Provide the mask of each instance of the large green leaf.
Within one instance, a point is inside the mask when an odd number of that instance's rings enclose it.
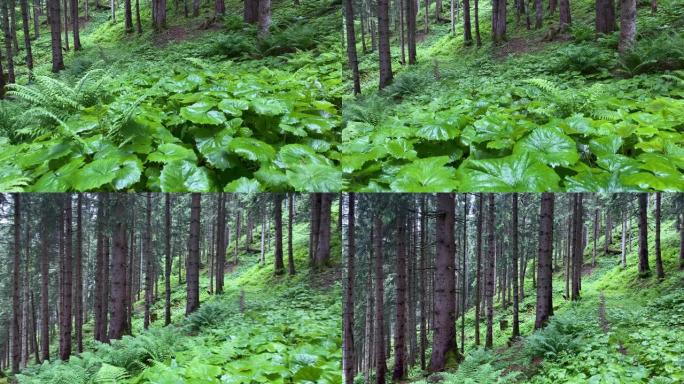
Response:
[[[341,191],[345,185],[342,173],[339,169],[331,165],[311,163],[304,165],[299,165],[289,168],[286,172],[287,179],[289,183],[296,191],[303,192],[334,192]]]
[[[71,176],[71,184],[74,189],[78,191],[90,191],[98,188],[113,181],[117,176],[118,171],[120,168],[120,159],[115,157],[111,157],[107,158],[101,158],[87,164],[77,172]]]
[[[228,145],[228,150],[251,161],[257,161],[264,163],[272,161],[275,156],[275,151],[272,146],[262,141],[253,138],[237,137],[230,141]]]
[[[198,124],[218,125],[222,124],[227,120],[223,112],[210,109],[217,105],[213,102],[207,101],[199,101],[189,106],[181,108],[180,112],[180,116],[193,123]]]
[[[182,160],[167,163],[161,171],[160,180],[161,188],[163,192],[210,192],[213,188],[213,183],[207,169],[203,167],[199,167],[195,164],[188,161]]]
[[[579,158],[575,141],[557,128],[547,127],[541,127],[534,130],[515,145],[514,152],[519,152],[521,151],[528,152],[551,167],[573,165]]]
[[[450,160],[448,156],[441,156],[419,159],[401,167],[396,174],[395,179],[391,184],[392,190],[398,192],[449,192],[457,189],[457,182],[455,178],[455,169],[446,165]]]
[[[537,161],[526,152],[518,152],[505,158],[466,161],[459,169],[463,183],[459,188],[463,191],[506,192],[541,192],[558,190],[560,178],[555,171],[544,164]]]
[[[231,182],[225,186],[224,190],[225,192],[240,193],[253,193],[262,191],[262,188],[258,180],[249,179],[245,177],[242,177],[238,179]]]
[[[148,160],[156,162],[165,163],[182,160],[186,160],[194,162],[197,160],[195,153],[192,149],[186,148],[178,144],[168,143],[164,143],[158,146],[156,151],[152,153],[148,156]]]

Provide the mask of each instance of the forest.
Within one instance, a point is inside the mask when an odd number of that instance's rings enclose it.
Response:
[[[335,155],[340,136],[341,99],[344,87],[341,74],[342,51],[337,29],[342,17],[337,0],[173,0],[32,0],[1,0],[0,73],[0,192],[160,191],[165,192],[290,192],[294,191],[333,192],[343,189],[342,173]]]
[[[102,383],[235,383],[341,383],[341,274],[339,198],[334,194],[150,194],[13,194],[0,194],[0,231],[3,245],[0,258],[0,383],[62,383],[79,384]]]
[[[346,270],[343,279],[343,366],[345,383],[534,383],[682,383],[684,376],[684,197],[681,193],[559,194],[508,193],[368,194],[348,194],[343,204],[343,262]]]
[[[493,0],[489,1],[467,0],[345,0],[346,94],[343,112],[342,163],[351,191],[438,192],[620,192],[679,191],[683,190],[684,66],[684,9],[680,0]]]

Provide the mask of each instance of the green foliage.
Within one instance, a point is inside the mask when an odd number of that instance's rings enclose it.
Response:
[[[458,384],[462,383],[473,384],[487,384],[491,383],[500,384],[511,384],[517,382],[517,378],[520,376],[519,372],[514,372],[504,373],[504,369],[494,367],[494,357],[491,352],[481,349],[475,349],[468,354],[459,366],[458,370],[452,373],[440,373],[434,374],[425,381],[419,381],[418,384],[427,384],[441,378],[441,382],[447,384]]]
[[[578,321],[578,313],[569,312],[563,315],[558,315],[554,316],[547,326],[526,338],[525,346],[526,352],[530,357],[559,358],[563,356],[575,354],[583,344],[583,333],[584,329],[582,321]]]
[[[591,45],[584,45],[569,45],[563,48],[558,51],[559,57],[555,69],[555,73],[562,73],[574,71],[578,72],[584,75],[599,73],[603,71],[607,71],[612,65],[612,55],[608,52]]]

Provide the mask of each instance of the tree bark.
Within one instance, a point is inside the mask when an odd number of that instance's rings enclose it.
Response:
[[[48,4],[49,21],[51,33],[51,42],[52,64],[52,72],[57,73],[64,69],[64,64],[61,45],[61,37],[60,0],[46,0]]]
[[[245,23],[253,24],[257,23],[258,19],[259,11],[259,0],[245,0],[244,2],[243,19]]]
[[[71,14],[72,30],[73,38],[74,50],[77,51],[81,50],[80,34],[79,27],[78,4],[78,0],[71,0],[70,8]],[[23,0],[21,1],[27,1]]]
[[[506,38],[506,4],[505,0],[492,0],[492,39],[494,43],[498,43],[503,42]]]
[[[293,193],[288,193],[288,271],[290,276],[294,276],[296,272],[295,267],[293,252],[293,236],[294,214],[294,198]],[[340,210],[340,212],[340,218],[342,215]],[[340,209],[342,208],[340,205]]]
[[[648,244],[647,240],[648,234],[647,209],[647,193],[638,193],[639,215],[639,248],[638,252],[639,256],[638,272],[641,277],[645,277],[649,274],[650,270],[648,258]]]
[[[361,93],[360,81],[360,77],[357,52],[356,47],[356,38],[354,22],[354,0],[345,0],[345,22],[347,45],[347,55],[349,67],[352,73],[353,85],[353,92],[355,96]],[[363,30],[363,23],[362,28]]]
[[[282,212],[282,204],[283,198],[282,194],[277,194],[274,196],[275,202],[274,210],[275,240],[275,246],[274,255],[275,261],[274,272],[277,276],[285,273],[284,269],[283,250]]]
[[[226,258],[226,206],[225,208],[226,196],[224,193],[220,193],[219,196],[217,223],[217,229],[216,244],[217,248],[216,259],[216,294],[222,294],[224,290],[224,278]]]
[[[354,297],[353,292],[355,272],[355,254],[356,250],[355,241],[355,197],[354,193],[348,193],[348,208],[347,219],[348,225],[347,234],[347,268],[345,289],[344,318],[343,330],[344,334],[344,384],[352,384],[354,380],[354,363],[355,359],[354,352]]]
[[[6,80],[9,85],[15,82],[14,60],[13,39],[12,31],[10,22],[8,5],[8,1],[2,1],[2,8],[3,28],[5,40],[5,47],[7,58],[7,76]]]
[[[560,24],[561,30],[565,30],[571,23],[571,15],[570,4],[569,0],[560,0],[559,4],[559,8]]]
[[[421,262],[420,269],[420,338],[420,351],[421,369],[425,371],[426,367],[425,354],[427,346],[427,320],[426,316],[427,310],[427,305],[426,305],[428,293],[427,288],[427,275],[426,248],[427,222],[426,205],[427,195],[421,195],[420,218],[420,258]]]
[[[397,212],[396,223],[396,239],[397,243],[396,248],[397,255],[396,262],[396,280],[395,284],[396,292],[396,317],[394,337],[395,337],[394,350],[394,368],[392,376],[393,380],[399,380],[404,378],[407,372],[406,349],[405,339],[406,335],[406,310],[407,280],[406,269],[407,271],[405,232],[405,218],[401,212]],[[398,207],[399,211],[404,207]]]
[[[187,292],[186,315],[189,315],[199,308],[200,304],[199,297],[199,247],[200,241],[199,237],[200,225],[200,215],[201,195],[193,192],[191,200],[190,232],[188,250],[188,254],[186,270]]]
[[[655,195],[655,201],[656,205],[655,210],[655,259],[657,275],[658,279],[664,279],[665,276],[663,266],[661,255],[661,241],[660,237],[661,223],[661,193],[658,191]]]
[[[389,5],[388,0],[377,0],[377,7],[378,28],[379,36],[379,89],[383,89],[391,83],[393,78],[391,62],[390,43],[389,16]]]
[[[621,13],[620,24],[620,37],[618,46],[618,50],[622,55],[633,49],[636,39],[636,15],[637,11],[636,6],[636,0],[621,0],[620,13]]]
[[[416,0],[404,0],[405,8],[407,35],[408,63],[411,65],[416,63],[416,15],[417,11],[416,6]]]
[[[31,42],[29,26],[29,7],[28,0],[20,0],[20,4],[21,10],[24,40],[26,60],[26,66],[30,73],[33,69],[33,58]],[[36,18],[38,16],[33,16]]]
[[[454,231],[455,219],[454,214],[455,210],[454,195],[446,193],[437,194],[437,209],[436,228],[437,243],[435,263],[434,312],[434,331],[433,344],[430,368],[431,372],[443,371],[448,363],[454,360],[458,361],[460,357],[456,340],[455,315],[455,270],[455,244]]]
[[[75,285],[74,289],[75,305],[75,317],[76,337],[77,349],[78,353],[83,353],[83,287],[83,239],[82,216],[83,195],[80,192],[77,197],[77,237],[75,265],[74,271],[75,273]]]
[[[151,316],[150,312],[153,299],[153,292],[152,292],[154,281],[152,262],[153,255],[151,247],[151,233],[152,229],[151,224],[151,193],[147,191],[146,198],[146,205],[145,228],[143,236],[143,252],[145,259],[145,302],[144,325],[144,329],[148,329],[150,324]]]
[[[537,296],[535,325],[535,329],[540,329],[545,326],[553,314],[552,293],[552,255],[553,233],[554,195],[551,193],[543,193],[541,199],[539,230],[539,246],[537,268]]]
[[[164,198],[165,196],[165,323],[164,321],[165,326],[170,324],[171,320],[171,284],[170,282],[172,265],[171,242],[171,216],[170,197],[169,193],[165,193]],[[225,253],[225,246],[224,251]]]
[[[270,32],[271,20],[271,0],[259,0],[259,10],[258,19],[259,33],[260,37],[264,38],[269,36]]]
[[[477,235],[476,244],[477,251],[476,270],[476,285],[475,314],[475,345],[480,346],[480,316],[482,284],[482,272],[481,268],[482,264],[482,241],[483,219],[484,211],[482,194],[480,193],[478,197],[477,215],[478,213],[476,228]]]
[[[328,263],[330,258],[331,225],[331,206],[333,195],[328,193],[323,193],[320,197],[320,204],[319,208],[320,216],[318,220],[318,233],[316,237],[316,249],[314,259],[314,267],[322,267]]]
[[[50,357],[49,342],[50,342],[49,333],[49,318],[50,314],[49,307],[49,275],[50,257],[49,253],[50,243],[48,228],[48,218],[46,213],[43,213],[41,224],[41,283],[41,359],[44,361],[49,361]]]
[[[485,348],[493,348],[493,302],[495,279],[495,254],[496,250],[494,229],[495,215],[495,199],[494,194],[489,193],[488,196],[487,221],[487,257],[485,267],[485,282],[486,328]]]
[[[464,32],[464,44],[469,47],[472,43],[472,31],[470,15],[470,0],[463,0],[463,7],[464,11],[463,16],[464,16],[463,20]]]
[[[72,345],[72,324],[71,320],[72,316],[72,224],[72,209],[71,196],[67,194],[63,198],[63,209],[64,215],[62,220],[64,251],[62,261],[62,280],[61,285],[62,289],[61,296],[63,301],[60,310],[61,320],[59,349],[60,359],[64,361],[68,360],[71,355]]]
[[[13,219],[14,219],[13,225],[14,229],[12,277],[12,296],[13,314],[11,323],[12,347],[11,346],[12,354],[12,373],[16,374],[19,373],[22,351],[22,347],[21,338],[22,334],[21,329],[22,315],[20,297],[20,291],[21,285],[20,280],[21,258],[21,213],[22,207],[20,194],[16,193],[12,194],[14,205]]]
[[[512,335],[512,339],[516,339],[520,337],[519,324],[519,300],[518,271],[518,236],[519,232],[518,225],[518,194],[513,192],[512,197],[512,225],[511,223],[512,237],[511,249],[512,257],[512,274],[511,278],[512,282],[513,298],[513,314]]]
[[[479,0],[474,0],[474,17],[475,25],[476,45],[477,47],[481,47],[482,43],[481,42],[481,38],[479,24]]]
[[[126,307],[125,303],[127,280],[126,276],[127,270],[127,258],[128,254],[127,239],[126,213],[125,209],[127,196],[118,194],[113,198],[115,199],[112,214],[114,221],[112,237],[113,246],[110,259],[109,312],[109,326],[108,339],[113,340],[120,339],[125,334],[126,326]]]
[[[384,294],[383,255],[383,223],[378,211],[376,212],[373,221],[373,247],[375,259],[375,301],[374,305],[375,313],[375,328],[374,335],[376,342],[374,343],[375,355],[376,384],[385,384],[386,372],[387,371],[384,341],[385,337],[384,320]]]
[[[615,17],[615,9],[614,0],[596,0],[595,9],[595,32],[598,34],[609,34],[616,30]]]

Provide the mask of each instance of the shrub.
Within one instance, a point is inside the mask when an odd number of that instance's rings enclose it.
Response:
[[[430,75],[424,72],[416,71],[409,71],[401,74],[396,77],[392,84],[385,88],[384,92],[389,96],[396,99],[401,99],[415,94],[424,91],[425,87],[428,85],[431,79]]]
[[[263,56],[275,56],[287,53],[295,52],[298,50],[309,50],[315,48],[317,44],[317,38],[318,32],[311,26],[307,24],[297,24],[279,31],[275,29],[267,38],[259,40],[258,47]]]
[[[203,304],[199,309],[186,318],[186,325],[193,331],[198,331],[204,328],[210,328],[215,327],[223,322],[227,314],[226,304],[218,300],[214,300]]]
[[[584,324],[571,314],[554,316],[547,327],[534,333],[526,338],[525,346],[528,356],[533,357],[539,357],[552,358],[564,353],[570,354],[578,351],[581,345],[581,332]]]
[[[586,75],[605,71],[612,66],[612,57],[606,51],[591,45],[569,45],[559,50],[559,60],[554,70],[555,73],[562,73],[570,71],[576,71]]]
[[[595,38],[595,33],[593,29],[585,25],[579,24],[573,25],[570,29],[570,33],[571,33],[575,42],[584,42],[593,41]]]

